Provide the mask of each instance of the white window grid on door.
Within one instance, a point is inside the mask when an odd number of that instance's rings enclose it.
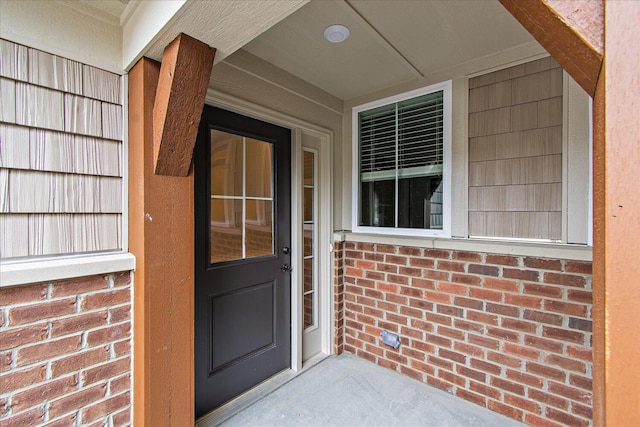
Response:
[[[242,201],[242,215],[241,222],[242,244],[242,259],[246,259],[246,224],[261,224],[267,219],[259,211],[257,221],[248,221],[246,217],[247,213],[247,200],[264,201],[273,203],[274,198],[273,175],[271,177],[271,193],[272,197],[260,197],[254,196],[248,197],[246,194],[247,177],[246,156],[246,137],[242,137],[242,172],[243,180],[241,196],[222,195],[209,195],[212,200],[216,199],[225,201],[225,221],[220,222],[216,221],[211,221],[215,225],[219,225],[228,226],[235,223],[235,206],[234,202],[239,200]],[[226,170],[230,170],[231,166],[235,161],[231,146],[227,147],[228,153],[225,160],[225,166]],[[272,219],[271,224],[271,235],[274,236],[274,222]],[[274,243],[272,239],[272,254]]]

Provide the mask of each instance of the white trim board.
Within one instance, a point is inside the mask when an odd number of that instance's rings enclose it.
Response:
[[[529,256],[558,259],[584,261],[592,261],[592,247],[580,245],[570,245],[551,243],[545,243],[533,241],[528,242],[512,239],[490,239],[480,238],[458,239],[454,238],[448,239],[443,239],[407,236],[391,236],[346,232],[334,232],[334,242],[342,241],[415,247],[467,251],[518,256]]]
[[[131,271],[135,269],[135,257],[130,253],[115,253],[113,254],[106,254],[82,256],[59,257],[24,261],[0,262],[0,288],[4,287],[15,286],[81,277],[125,271]]]

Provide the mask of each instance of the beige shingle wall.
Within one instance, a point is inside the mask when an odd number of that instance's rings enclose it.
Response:
[[[124,168],[122,162],[123,117],[121,76],[7,41],[0,40],[0,246],[0,257],[5,258],[76,253],[122,249],[122,180]]]
[[[482,236],[560,240],[562,236],[562,154],[563,82],[562,69],[551,57],[542,59],[480,76],[469,81],[469,235]]]

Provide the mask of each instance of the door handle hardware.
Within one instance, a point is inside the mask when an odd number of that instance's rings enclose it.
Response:
[[[292,270],[293,270],[291,266],[287,264],[284,264],[280,269],[281,271],[286,272],[292,272]]]
[[[286,246],[282,247],[282,250],[283,254],[288,255],[290,252],[290,248]]]

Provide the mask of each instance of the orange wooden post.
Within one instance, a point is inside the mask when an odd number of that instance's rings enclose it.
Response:
[[[597,341],[602,360],[594,368],[597,372],[598,391],[604,390],[604,415],[597,418],[599,424],[610,426],[625,426],[638,425],[640,418],[640,309],[638,305],[640,298],[640,192],[636,187],[640,179],[640,54],[640,1],[610,1],[605,3],[605,58],[603,83],[599,84],[595,101],[599,115],[594,122],[594,128],[603,140],[594,139],[594,146],[599,155],[594,161],[594,174],[598,191],[594,193],[595,218],[600,224],[594,230],[595,245],[594,258],[594,279],[600,295],[598,305],[603,304],[602,336]],[[596,166],[600,172],[595,176]]]
[[[184,178],[154,175],[153,122],[153,109],[160,67],[157,62],[144,58],[134,66],[129,75],[129,249],[136,257],[137,266],[134,276],[134,426],[194,426],[193,342],[194,232],[193,173]]]

